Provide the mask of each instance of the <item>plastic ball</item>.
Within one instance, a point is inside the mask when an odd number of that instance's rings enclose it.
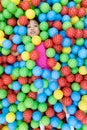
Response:
[[[47,19],[50,21],[54,21],[56,17],[56,12],[54,11],[49,11],[47,14]]]
[[[16,0],[9,0],[12,2],[16,5],[18,5],[20,2],[20,0],[14,1]]]
[[[37,7],[40,3],[40,0],[33,0],[31,1],[33,6]]]
[[[15,13],[17,9],[16,5],[12,2],[10,2],[7,7],[7,9],[10,13],[14,14]]]
[[[49,107],[46,111],[46,113],[45,111],[46,115],[50,118],[53,117],[55,113],[53,109],[54,108]]]
[[[30,3],[27,1],[22,1],[20,4],[21,8],[25,11],[29,9],[30,7]]]
[[[41,2],[40,8],[41,12],[46,13],[48,13],[50,9],[50,7],[48,3],[44,2],[42,4]]]
[[[19,20],[19,24],[23,26],[27,25],[28,23],[28,19],[24,16],[20,16],[18,22]]]
[[[63,107],[61,103],[56,103],[54,106],[54,111],[57,112],[57,113],[62,112]]]
[[[6,116],[6,120],[9,124],[10,123],[14,122],[15,118],[15,114],[11,112],[7,114]]]
[[[39,103],[44,103],[45,102],[47,98],[45,94],[46,93],[40,93],[39,95],[38,93],[37,100]]]
[[[62,130],[70,130],[71,129],[69,125],[67,124],[63,124],[62,126]]]
[[[42,115],[39,111],[35,111],[32,115],[33,120],[36,121],[40,121],[42,116]]]
[[[59,34],[55,35],[53,38],[53,42],[56,44],[61,44],[62,40],[62,36]]]
[[[54,94],[54,97],[58,100],[62,99],[63,97],[63,92],[60,90],[55,90],[53,96]]]
[[[57,33],[58,35],[58,30],[55,28],[51,28],[48,30],[49,36],[53,38]]]
[[[25,14],[28,19],[30,19],[30,20],[35,18],[35,11],[31,10],[33,9],[30,9],[26,10]]]
[[[21,42],[22,41],[20,36],[18,35],[14,35],[12,38],[13,43],[16,44],[20,44]]]
[[[36,79],[34,82],[34,84],[35,88],[39,89],[43,87],[44,84],[42,79]]]
[[[46,55],[51,58],[52,56],[53,58],[55,54],[55,50],[52,48],[48,48],[46,52]]]
[[[60,120],[56,117],[55,116],[51,118],[50,122],[53,127],[56,128],[58,127]]]
[[[87,112],[87,102],[85,101],[80,101],[78,105],[79,109],[85,112],[86,110]]]
[[[85,66],[81,66],[79,69],[79,73],[82,75],[86,75],[87,74],[87,70]]]
[[[38,36],[33,36],[32,39],[32,43],[37,46],[41,43],[41,38]]]

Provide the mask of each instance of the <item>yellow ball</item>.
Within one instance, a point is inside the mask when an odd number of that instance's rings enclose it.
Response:
[[[1,129],[4,130],[8,130],[10,129],[6,126],[5,126]]]
[[[6,121],[9,123],[11,123],[15,121],[15,114],[12,112],[11,112],[7,114],[6,117]]]
[[[85,112],[86,110],[87,112],[87,101],[80,101],[78,105],[79,109]]]
[[[25,52],[27,51],[23,52],[21,56],[23,60],[27,61],[28,60],[30,59],[30,56],[29,52]]]
[[[62,52],[68,54],[71,52],[71,48],[69,47],[65,48],[64,49],[63,47]]]
[[[82,96],[81,100],[83,101],[87,101],[87,95],[83,95],[85,96]]]
[[[61,65],[58,61],[55,66],[54,65],[53,70],[60,70],[61,66]]]
[[[76,7],[79,8],[81,7],[80,4],[77,4]]]
[[[71,22],[73,25],[77,23],[79,21],[79,17],[77,16],[75,16],[71,18]]]
[[[5,35],[3,31],[1,29],[0,31],[0,38],[3,38]]]
[[[26,10],[25,14],[28,19],[30,19],[30,20],[35,18],[35,11],[33,9],[29,9],[27,10]]]
[[[63,97],[63,92],[62,91],[58,89],[59,90],[55,90],[53,96],[54,94],[54,97],[58,100],[62,99]]]
[[[86,75],[87,74],[87,70],[85,66],[81,66],[79,69],[79,73],[82,75]]]
[[[16,5],[19,5],[20,1],[21,0],[9,0],[12,2]]]
[[[0,38],[0,46],[2,46],[2,42],[7,38]]]
[[[40,36],[33,36],[32,39],[32,43],[37,46],[41,43],[41,39]]]

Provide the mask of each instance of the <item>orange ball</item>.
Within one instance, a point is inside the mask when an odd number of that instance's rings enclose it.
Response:
[[[40,4],[40,0],[31,0],[33,6],[38,6]]]

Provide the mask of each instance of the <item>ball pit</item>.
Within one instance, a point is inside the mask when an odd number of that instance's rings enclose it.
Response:
[[[0,130],[63,130],[87,130],[87,0],[0,0]]]

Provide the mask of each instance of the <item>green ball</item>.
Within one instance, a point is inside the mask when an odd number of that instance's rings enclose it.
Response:
[[[29,72],[28,68],[24,67],[23,66],[20,70],[20,76],[25,77],[29,76],[28,75],[28,71]]]
[[[64,53],[60,54],[60,61],[65,63],[66,62],[67,62],[69,58],[68,55],[69,54],[65,54]]]
[[[76,39],[76,43],[75,41],[76,45],[81,46],[84,44],[84,39],[82,38]]]
[[[86,63],[84,63],[86,67],[87,65],[87,58],[83,61]]]
[[[68,4],[68,1],[70,0],[61,0],[60,2],[63,6]]]
[[[32,120],[30,124],[33,129],[34,127],[34,129],[39,127],[39,122],[37,122],[33,120]]]
[[[35,100],[31,109],[33,110],[37,110],[38,108],[38,102]]]
[[[9,84],[8,87],[10,89],[12,89],[12,84]]]
[[[4,69],[0,64],[0,75],[2,75],[4,71]]]
[[[74,0],[74,2],[78,4],[79,3],[83,0]]]
[[[47,22],[41,22],[39,26],[40,30],[44,31],[48,30],[49,26]]]
[[[74,68],[71,70],[72,74],[77,74],[78,72],[78,67],[77,67],[75,68]]]
[[[7,94],[7,91],[3,89],[1,89],[0,92],[0,99],[2,99],[6,98]]]
[[[48,3],[44,2],[40,5],[40,10],[44,13],[48,13],[50,9],[50,7]]]
[[[5,17],[4,17],[3,13],[0,13],[0,22],[3,21],[5,21]]]
[[[54,5],[53,3],[52,9],[57,13],[59,13],[62,9],[62,7],[60,3],[55,3]]]
[[[69,21],[65,22],[64,22],[62,26],[63,30],[65,30],[65,32],[68,28],[72,27],[72,26],[71,22],[67,22]]]
[[[71,87],[73,91],[79,91],[80,89],[80,85],[78,83],[74,82],[75,83],[72,83]]]
[[[60,123],[57,128],[60,129],[62,128],[63,122],[64,121],[60,120]]]
[[[47,116],[43,116],[40,122],[41,122],[41,124],[45,125],[43,126],[48,126],[50,122],[50,120]]]
[[[30,86],[28,84],[24,84],[23,86],[22,84],[22,92],[25,93],[29,93],[30,89]]]
[[[4,29],[6,26],[6,22],[0,22],[0,30],[4,31]]]
[[[24,122],[22,122],[19,126],[19,130],[28,130],[28,124]]]
[[[31,77],[32,75],[32,71],[30,70],[29,69],[28,77]]]
[[[7,35],[9,35],[13,34],[13,27],[12,27],[8,25],[4,28],[6,29],[4,30]]]
[[[17,8],[16,12],[15,13],[15,17],[18,18],[24,14],[23,10],[21,8]]]
[[[28,108],[32,108],[33,104],[34,104],[33,99],[29,98],[26,98],[24,102],[25,107]]]
[[[20,69],[18,68],[14,68],[12,72],[12,76],[16,78],[18,78],[20,75],[19,71],[20,73]]]
[[[4,55],[9,55],[10,53],[10,49],[8,49],[2,48],[1,53]]]
[[[3,16],[7,19],[8,19],[12,17],[12,14],[6,9],[4,9],[3,12]]]
[[[35,13],[35,17],[36,15],[38,17],[40,14],[41,13],[39,9],[37,8],[34,9]]]
[[[11,104],[9,107],[9,111],[15,113],[17,112],[17,108],[16,104]]]
[[[77,67],[77,63],[76,59],[73,58],[68,60],[68,66],[71,68],[73,68]]]
[[[49,81],[45,79],[43,80],[44,84],[43,88],[47,88],[49,84],[48,82]]]
[[[32,41],[30,36],[23,36],[22,39],[23,44],[28,44]]]
[[[87,130],[87,125],[82,125],[82,130]]]
[[[53,95],[52,95],[48,97],[48,103],[52,105],[56,104],[57,100],[58,99],[55,99]]]
[[[20,102],[17,107],[17,108],[20,112],[24,112],[26,109],[25,104],[24,106],[24,102]]]
[[[75,25],[76,30],[77,29],[82,29],[80,30],[84,29],[84,22],[80,21],[77,21]]]
[[[50,58],[54,57],[56,53],[54,49],[52,48],[48,48],[46,51],[46,53],[47,57],[51,57]]]
[[[34,44],[30,43],[29,43],[25,45],[25,50],[28,52],[32,52],[30,51],[34,50],[35,46],[34,48]]]
[[[41,39],[44,41],[49,38],[49,35],[47,31],[42,31],[40,34]]]
[[[31,91],[34,92],[38,92],[38,89],[34,87],[34,83],[32,83],[30,87]]]
[[[22,122],[23,124],[23,121],[21,120],[17,120],[17,125],[20,126]]]
[[[7,7],[10,2],[9,0],[2,0],[1,3],[4,8],[8,8]]]
[[[0,101],[0,109],[4,108],[3,107],[2,105],[2,101]]]
[[[26,67],[31,70],[33,69],[36,63],[34,62],[36,61],[30,60],[29,59],[26,63]]]
[[[11,2],[7,5],[7,9],[10,13],[14,14],[15,13],[17,9],[16,5],[12,2]]]
[[[45,103],[40,103],[38,106],[38,110],[41,112],[45,112],[47,109],[47,104]]]
[[[25,100],[26,96],[27,95],[22,92],[19,92],[17,95],[17,99],[19,102],[23,102]]]

